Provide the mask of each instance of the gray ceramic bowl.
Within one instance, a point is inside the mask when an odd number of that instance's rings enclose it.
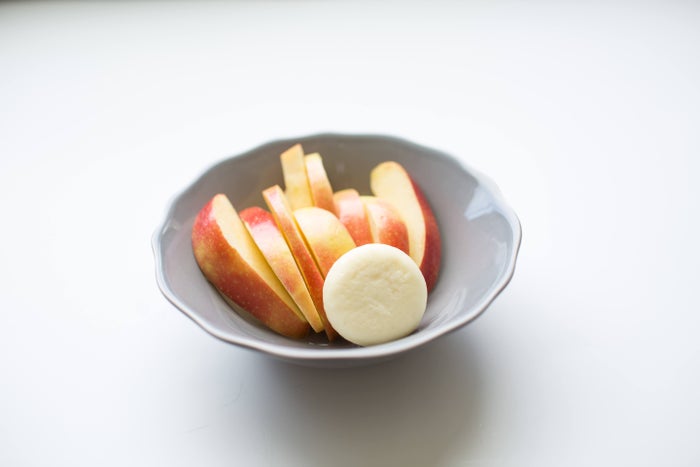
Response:
[[[272,142],[221,162],[209,169],[172,201],[164,221],[152,238],[155,257],[157,282],[162,292],[169,301],[205,330],[221,340],[293,362],[321,366],[345,366],[367,363],[389,358],[418,347],[467,324],[481,314],[505,287],[512,278],[521,237],[520,224],[514,212],[504,201],[494,184],[447,154],[392,137],[356,135],[324,134]],[[429,296],[426,313],[418,329],[407,337],[385,344],[362,348],[347,344],[328,344],[322,336],[313,336],[307,340],[292,340],[273,333],[246,314],[231,308],[205,279],[194,260],[190,240],[191,229],[196,214],[215,193],[225,193],[239,210],[254,205],[265,206],[260,191],[274,184],[283,185],[279,156],[282,151],[297,142],[302,144],[306,152],[320,152],[334,190],[352,187],[369,195],[369,173],[376,164],[390,159],[402,164],[417,181],[432,206],[441,231],[443,246],[442,266],[437,284]]]

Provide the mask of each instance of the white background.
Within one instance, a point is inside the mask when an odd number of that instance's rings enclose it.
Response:
[[[572,2],[356,3],[290,2],[154,3],[0,3],[0,466],[70,465],[423,466],[700,466],[700,302],[698,298],[700,217],[700,5],[692,2]],[[473,324],[419,351],[377,366],[338,370],[296,367],[215,340],[169,304],[156,288],[150,240],[171,198],[214,162],[267,141],[322,131],[389,133],[450,152],[494,178],[520,217],[525,235],[514,280],[489,310]]]

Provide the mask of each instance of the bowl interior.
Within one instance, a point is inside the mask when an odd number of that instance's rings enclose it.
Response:
[[[412,348],[464,325],[479,315],[507,283],[512,275],[520,239],[520,224],[490,182],[443,153],[402,140],[381,136],[353,136],[328,134],[273,142],[221,162],[207,171],[174,201],[163,225],[154,236],[158,281],[164,296],[211,334],[226,341],[265,352],[282,358],[315,360],[346,359],[387,356]],[[191,251],[190,233],[196,214],[215,193],[225,193],[238,210],[254,205],[265,207],[261,191],[274,184],[283,185],[279,154],[295,142],[301,142],[306,153],[319,152],[334,190],[353,187],[363,194],[369,194],[369,173],[380,161],[393,160],[400,162],[417,181],[432,206],[442,235],[443,251],[441,272],[436,286],[429,296],[426,313],[417,331],[400,340],[377,346],[361,348],[345,343],[328,344],[323,336],[312,336],[307,340],[292,340],[271,332],[242,310],[233,310],[201,274]]]

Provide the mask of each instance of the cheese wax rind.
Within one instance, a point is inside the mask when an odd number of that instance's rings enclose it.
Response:
[[[349,251],[339,258],[330,269],[326,278],[323,290],[324,304],[328,319],[339,334],[349,341],[362,346],[367,346],[388,342],[408,335],[418,327],[427,306],[427,290],[425,280],[420,270],[411,257],[399,249],[388,245],[372,243],[360,246]]]

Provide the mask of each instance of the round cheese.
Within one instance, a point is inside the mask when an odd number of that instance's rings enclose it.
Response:
[[[324,306],[329,322],[340,335],[349,341],[362,346],[374,345],[394,340],[408,335],[418,327],[427,306],[427,289],[425,280],[420,270],[411,257],[399,249],[385,244],[372,243],[357,247],[342,255],[331,267],[326,277],[323,292]]]

